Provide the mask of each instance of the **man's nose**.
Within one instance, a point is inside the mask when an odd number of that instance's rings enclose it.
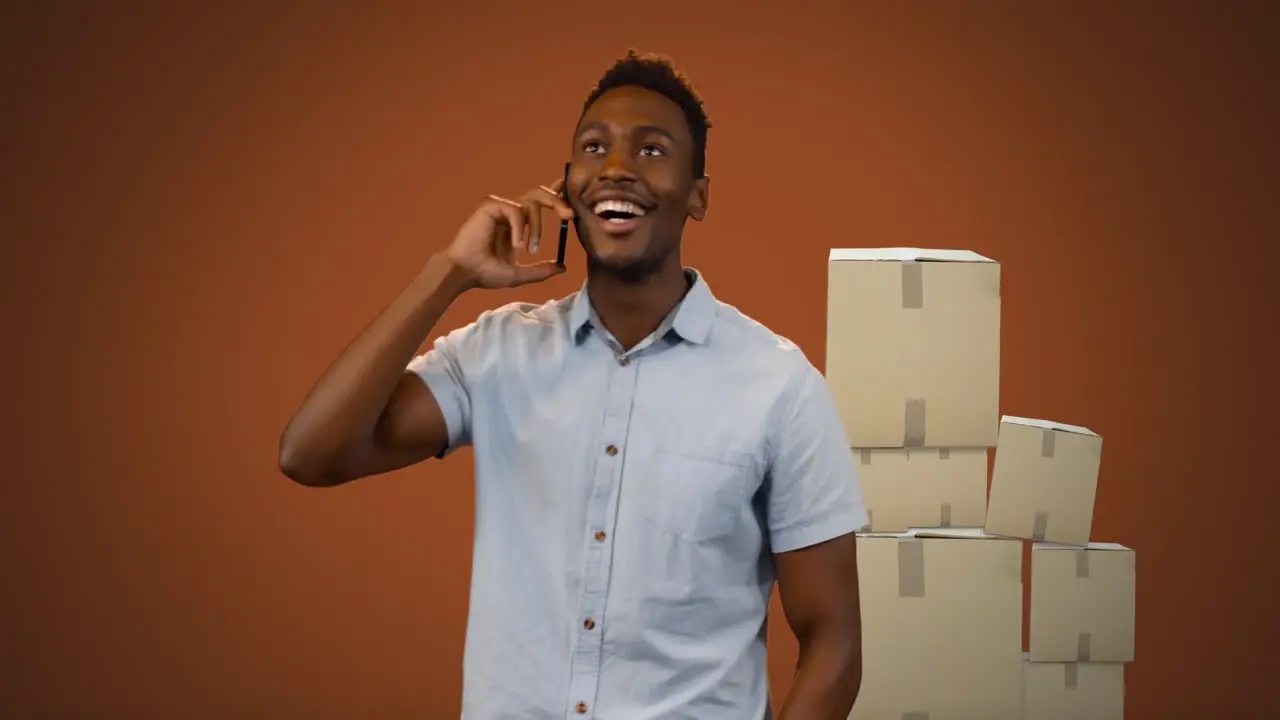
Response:
[[[629,148],[622,144],[620,144],[611,149],[606,157],[601,177],[605,179],[616,180],[629,180],[635,177],[632,155]]]

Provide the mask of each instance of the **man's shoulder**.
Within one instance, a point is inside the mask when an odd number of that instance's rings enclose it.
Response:
[[[538,340],[550,338],[556,332],[567,327],[576,292],[568,296],[539,303],[520,301],[512,302],[481,312],[475,320],[454,332],[482,342],[497,341],[506,345],[523,340]]]
[[[577,293],[577,291],[567,296],[538,303],[518,301],[505,304],[482,313],[482,317],[487,316],[495,323],[502,326],[523,327],[530,325],[547,325],[567,322]]]
[[[719,301],[710,344],[718,348],[716,355],[717,371],[723,382],[736,386],[749,386],[753,390],[737,403],[745,407],[767,409],[762,431],[769,434],[787,431],[788,424],[803,412],[808,399],[825,386],[825,378],[796,342],[735,307]]]
[[[732,305],[717,300],[715,327],[716,340],[722,343],[737,354],[748,356],[756,361],[795,371],[812,366],[803,350],[789,338],[779,333]]]

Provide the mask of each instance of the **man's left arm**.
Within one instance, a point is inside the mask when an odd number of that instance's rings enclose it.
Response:
[[[851,449],[824,378],[808,362],[793,382],[775,431],[769,470],[768,526],[777,569],[777,580],[785,616],[799,643],[799,657],[793,685],[778,720],[847,720],[861,683],[861,623],[855,533],[869,525]]]

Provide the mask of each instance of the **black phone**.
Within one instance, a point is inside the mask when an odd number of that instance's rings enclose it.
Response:
[[[558,247],[556,264],[561,268],[565,267],[565,258],[569,224],[569,220],[562,220],[560,226]],[[565,203],[569,203],[568,188],[568,180],[571,163],[566,162],[564,168],[564,177],[560,194],[561,198]]]

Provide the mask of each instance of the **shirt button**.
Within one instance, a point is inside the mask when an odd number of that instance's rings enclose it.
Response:
[[[615,445],[608,445],[605,450],[607,455],[612,457],[617,455],[618,449]]]
[[[595,626],[594,619],[588,618],[584,621],[583,625],[586,630],[593,630]]]
[[[619,360],[620,365],[624,367],[628,365],[630,361],[629,357],[624,356]]]
[[[576,705],[575,709],[578,714],[585,714],[588,708],[586,704],[581,702]]]
[[[602,542],[606,539],[607,535],[604,531],[601,530],[594,533],[594,539],[597,541]]]

